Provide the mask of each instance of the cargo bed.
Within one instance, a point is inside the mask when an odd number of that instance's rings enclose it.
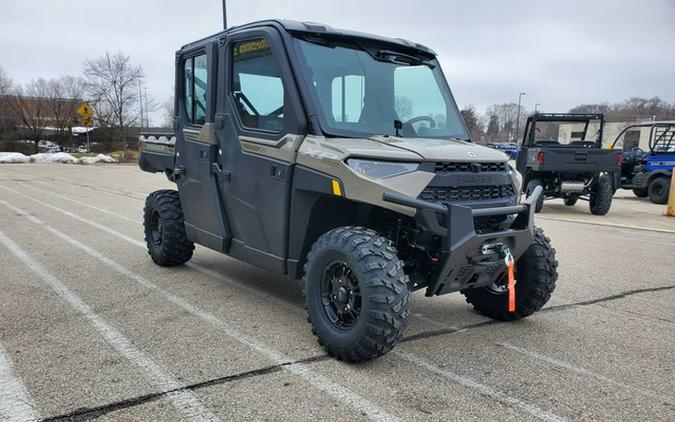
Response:
[[[139,161],[139,165],[142,170],[149,172],[173,172],[175,161],[175,143],[176,139],[174,133],[141,133],[139,140],[139,148],[140,154]]]

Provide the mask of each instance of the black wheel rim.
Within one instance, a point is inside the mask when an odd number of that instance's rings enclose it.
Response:
[[[657,196],[662,196],[664,192],[664,189],[662,185],[656,184],[654,187],[654,191]]]
[[[155,211],[152,215],[150,223],[150,232],[152,244],[156,247],[161,247],[163,230],[160,217],[159,212]]]
[[[335,261],[328,265],[324,271],[321,282],[321,301],[324,312],[329,321],[336,327],[340,329],[349,329],[355,325],[361,311],[361,293],[357,278],[352,270],[346,262],[342,261]]]

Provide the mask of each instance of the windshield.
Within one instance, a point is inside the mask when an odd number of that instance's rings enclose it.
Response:
[[[470,139],[435,58],[427,61],[421,58],[379,47],[365,49],[355,44],[337,44],[325,42],[310,42],[296,37],[296,42],[306,64],[304,72],[309,79],[308,84],[312,86],[315,103],[319,105],[320,118],[324,131],[333,136],[362,136],[385,135],[407,137],[448,138]]]

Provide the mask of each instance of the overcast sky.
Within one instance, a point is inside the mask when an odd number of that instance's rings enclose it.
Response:
[[[274,17],[321,22],[332,26],[404,38],[427,45],[436,51],[460,106],[472,104],[481,112],[489,104],[517,101],[518,93],[525,92],[524,105],[531,111],[538,102],[542,111],[565,111],[580,103],[619,101],[631,96],[659,97],[675,103],[675,0],[538,1],[438,0],[228,0],[228,18],[231,25]],[[222,25],[221,0],[0,0],[0,64],[14,80],[23,83],[35,78],[81,73],[83,59],[100,56],[107,51],[122,51],[144,66],[149,94],[161,103],[172,95],[175,50],[182,44],[219,31]]]

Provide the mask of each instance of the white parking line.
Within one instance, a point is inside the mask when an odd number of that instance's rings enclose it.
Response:
[[[533,411],[533,415],[542,415],[541,419],[553,421],[565,420],[543,410],[537,408],[519,399],[508,396],[488,386],[480,384],[476,384],[488,392],[493,393],[495,399],[500,400],[508,400],[510,404],[521,408],[526,411],[529,409]],[[28,196],[4,187],[5,188],[25,198],[43,205],[90,225],[96,228],[116,236],[122,239],[130,242],[138,246],[146,247],[144,243],[134,240],[123,234],[117,232],[95,222],[83,218],[77,215],[49,204],[44,203]],[[185,308],[189,312],[198,312],[194,314],[210,322],[216,327],[226,324],[205,311],[202,311],[196,308],[192,310],[187,308],[194,306],[183,301],[184,300],[162,290],[157,286],[153,285],[160,293],[178,305]],[[323,376],[316,374],[318,377],[316,386],[320,388],[323,386],[328,387],[332,385],[342,389],[343,387],[333,383]],[[413,357],[415,359],[409,361],[414,364],[423,368],[429,369],[428,364],[421,358],[414,355],[408,355]],[[274,362],[282,363],[288,361],[287,357],[281,360],[275,360],[271,355],[270,359]],[[292,371],[296,368],[300,368],[300,366],[292,365],[285,368]],[[470,380],[470,378],[463,378],[460,376],[456,376],[460,378],[455,381],[461,384],[462,380]],[[206,270],[205,268],[197,266],[196,269],[203,272],[202,270]],[[383,419],[393,418],[393,417],[384,413],[387,416]],[[133,279],[137,279],[138,276],[134,274]],[[20,212],[15,207],[14,206],[16,212]],[[374,413],[368,412],[370,416]],[[296,374],[302,376],[300,372]],[[473,384],[470,383],[466,386],[473,385]],[[374,406],[371,402],[368,404]],[[349,398],[349,394],[345,397]],[[550,416],[550,420],[546,418]]]
[[[289,357],[257,340],[238,331],[225,321],[178,296],[172,294],[120,264],[105,256],[94,249],[43,222],[20,208],[0,199],[0,204],[4,205],[16,213],[26,217],[32,222],[40,225],[48,231],[104,263],[116,271],[137,282],[141,285],[159,294],[169,301],[195,316],[205,321],[231,338],[254,350],[278,366],[293,361]],[[334,382],[304,365],[295,364],[282,367],[287,371],[303,379],[318,389],[327,393],[336,399],[364,413],[373,420],[390,421],[398,419],[373,403],[344,387]]]
[[[139,281],[139,278],[143,280],[142,284],[149,283],[152,289],[158,289],[158,292],[174,303],[201,318],[205,319],[217,328],[230,330],[225,323],[214,316],[193,306],[182,299],[166,291],[128,270],[132,279]],[[107,227],[50,204],[45,203],[26,195],[3,186],[0,186],[18,195],[59,212],[93,227],[118,237],[137,246],[146,247],[145,243],[138,241]],[[322,375],[312,373],[315,377],[312,384],[336,397],[351,403],[365,400],[339,385],[334,383]],[[475,384],[484,390],[493,394],[486,394],[499,401],[506,400],[512,405],[523,408],[524,411],[532,410],[534,414],[543,415],[543,420],[559,421],[563,419],[535,407],[519,399],[513,398],[482,384]],[[371,418],[385,420],[395,419],[371,403],[367,401],[367,407],[372,409],[366,412]],[[304,373],[311,369],[298,365],[288,365],[286,369],[304,378]],[[428,364],[421,358],[414,355],[408,355],[414,358],[408,361],[423,368],[429,369]],[[210,276],[217,277],[214,272],[203,267],[193,264],[193,268]],[[287,357],[273,355],[268,356],[273,362],[282,363],[289,361]],[[0,200],[0,202],[10,206],[17,213],[27,214],[20,209]],[[96,253],[106,260],[118,265],[87,246],[81,245]],[[472,380],[458,376],[456,382],[460,383],[464,380]],[[240,340],[245,338],[238,333]],[[52,229],[51,232],[55,234],[56,229]],[[45,227],[50,227],[40,221]],[[69,238],[80,244],[77,240]],[[474,384],[470,383],[466,387]]]
[[[44,282],[81,317],[89,322],[113,349],[118,353],[140,368],[153,386],[163,391],[174,390],[182,386],[173,377],[164,372],[161,366],[143,352],[135,347],[132,342],[125,337],[111,325],[97,314],[85,303],[59,280],[45,269],[41,264],[33,259],[13,241],[0,230],[0,242]],[[188,390],[180,390],[166,394],[172,404],[187,420],[219,420],[216,416],[203,406],[194,394]]]
[[[40,192],[57,197],[57,198],[83,206],[111,216],[115,217],[131,222],[135,224],[142,224],[139,220],[130,218],[125,216],[118,213],[112,212],[105,209],[88,204],[81,201],[72,199],[54,192],[38,188],[22,182],[14,182],[17,184],[24,187]]]
[[[637,387],[632,386],[616,381],[605,376],[581,367],[578,367],[569,363],[535,352],[507,343],[498,343],[498,345],[505,348],[530,357],[547,363],[560,368],[583,375],[614,385],[619,386],[623,388],[637,393],[644,396],[661,401],[670,405],[673,405],[673,399],[665,397],[653,392]]]
[[[15,374],[12,363],[7,354],[4,348],[0,345],[0,420],[11,422],[28,421],[35,421],[39,419],[39,415],[33,402],[24,384],[18,375]]]
[[[46,207],[59,212],[76,220],[92,226],[93,227],[140,247],[145,248],[146,246],[145,242],[140,241],[132,238],[98,223],[92,221],[53,205],[49,204],[7,187],[0,185],[0,187],[22,197]]]
[[[63,209],[36,199],[7,187],[0,185],[0,188],[3,188],[15,194],[46,207],[59,212],[76,220],[89,225],[97,229],[112,235],[141,248],[146,249],[147,245],[142,241],[137,240],[117,231],[111,229],[103,225],[87,219]],[[242,290],[246,291],[260,297],[261,295],[260,291],[237,281],[224,276],[195,262],[188,262],[186,266],[218,280],[223,281],[236,286]],[[293,312],[304,314],[303,309],[270,295],[264,294],[265,298],[273,302],[277,305]],[[36,218],[25,212],[1,200],[0,201],[9,207],[14,209],[14,211],[23,215],[35,222]],[[42,222],[37,224],[43,224]]]
[[[537,219],[563,222],[581,224],[616,228],[649,232],[660,233],[675,233],[675,230],[663,228],[649,227],[626,224],[627,223],[622,224],[596,221],[590,221],[568,218],[544,216],[538,215]]]
[[[552,413],[539,408],[520,399],[508,395],[491,387],[469,377],[458,374],[446,368],[442,368],[431,362],[414,354],[396,350],[398,351],[391,352],[405,360],[472,390],[480,394],[491,398],[499,402],[519,409],[538,419],[546,421],[555,422],[564,421],[565,419]]]

